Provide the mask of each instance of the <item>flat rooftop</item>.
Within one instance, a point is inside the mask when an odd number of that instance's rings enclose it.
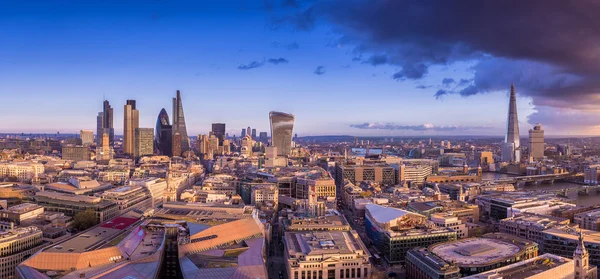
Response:
[[[288,232],[284,234],[288,245],[287,248],[291,256],[298,253],[306,255],[311,255],[334,254],[338,253],[347,254],[353,254],[358,253],[363,255],[367,253],[359,243],[353,234],[349,232],[337,231],[331,231],[325,232],[314,231],[310,232],[294,233]]]
[[[514,244],[497,239],[481,238],[470,238],[466,239],[435,245],[429,250],[433,253],[448,262],[456,262],[457,265],[462,266],[471,266],[486,265],[495,261],[499,261],[512,256],[519,252],[521,248]]]
[[[525,279],[535,275],[572,262],[572,260],[551,254],[544,254],[529,260],[512,264],[507,266],[485,272],[464,278],[467,279],[487,279],[491,278],[514,279]]]

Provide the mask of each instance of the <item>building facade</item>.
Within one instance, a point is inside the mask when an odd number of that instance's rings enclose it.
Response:
[[[135,141],[135,129],[139,127],[139,112],[136,108],[136,100],[127,100],[124,106],[124,123],[123,150],[126,155],[134,155]]]
[[[136,128],[135,133],[134,156],[136,159],[145,156],[152,155],[154,151],[154,147],[153,143],[154,137],[154,128]]]
[[[187,132],[182,102],[181,95],[178,89],[176,93],[176,98],[173,98],[173,115],[172,113],[173,121],[172,127],[173,141],[174,141],[173,146],[179,146],[181,150],[178,154],[174,152],[173,156],[179,156],[190,148],[189,139]],[[175,143],[176,139],[175,138],[178,133],[179,135],[178,143]]]
[[[271,130],[271,145],[277,148],[277,156],[286,156],[290,155],[292,146],[293,127],[295,119],[294,115],[286,113],[280,112],[271,111],[269,114]]]

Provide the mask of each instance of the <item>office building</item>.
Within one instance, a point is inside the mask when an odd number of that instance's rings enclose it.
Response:
[[[321,232],[314,231],[310,232],[286,232],[283,239],[284,245],[284,258],[287,274],[286,278],[297,279],[311,279],[330,278],[334,279],[343,278],[370,278],[371,269],[371,265],[369,261],[370,254],[367,248],[362,242],[356,231],[329,231]]]
[[[39,163],[23,162],[14,162],[10,163],[6,162],[7,163],[0,163],[0,178],[6,178],[11,177],[15,178],[19,181],[30,181],[34,178],[45,172],[44,164]]]
[[[124,154],[129,155],[134,155],[135,142],[135,129],[139,127],[139,112],[136,108],[136,100],[127,100],[126,104],[124,107],[124,125],[123,148]]]
[[[246,134],[246,130],[244,127],[241,132],[241,134],[240,138],[243,138]]]
[[[63,145],[61,154],[62,154],[62,160],[81,161],[86,161],[90,160],[90,158],[89,151],[87,146],[64,146]]]
[[[412,248],[425,247],[440,242],[452,241],[457,239],[457,233],[450,228],[432,227],[428,225],[428,221],[425,216],[396,208],[382,206],[374,204],[365,204],[365,225],[366,233],[381,253],[383,258],[390,264],[404,264],[407,252]]]
[[[516,92],[514,84],[511,84],[509,106],[507,124],[507,131],[505,139],[506,147],[503,144],[502,153],[502,157],[503,161],[508,162],[520,162],[521,158],[520,149],[520,136],[519,132],[518,119],[516,99]],[[508,144],[512,144],[512,150],[508,148]],[[505,152],[510,152],[510,154],[505,154]]]
[[[110,146],[113,146],[114,142],[114,137],[113,114],[113,109],[110,105],[108,100],[104,100],[103,105],[103,111],[99,112],[97,118],[97,144],[100,145],[103,143],[103,139],[102,135],[107,133],[108,137]]]
[[[571,221],[569,219],[556,217],[547,216],[531,214],[524,214],[519,216],[511,217],[503,219],[497,224],[499,232],[514,235],[539,243],[543,243],[543,231],[556,226],[568,225]]]
[[[157,154],[172,157],[172,127],[170,124],[168,115],[164,107],[160,112],[157,119],[154,140],[154,146],[157,151]]]
[[[585,248],[586,252],[589,256],[589,264],[597,266],[600,264],[600,235],[597,231],[593,231],[584,229],[579,229],[568,226],[556,226],[543,231],[542,241],[540,245],[545,253],[551,253],[559,256],[572,258],[580,245]],[[583,243],[581,242],[580,237],[584,237]]]
[[[250,204],[259,208],[267,207],[276,209],[278,205],[279,191],[277,185],[273,184],[260,183],[262,184],[252,185],[251,190]]]
[[[294,115],[286,113],[281,112],[271,111],[269,114],[271,130],[271,145],[277,148],[278,156],[289,156],[291,152],[292,144],[293,127],[295,119]]]
[[[264,144],[268,144],[268,136],[267,132],[260,132],[259,134],[259,138],[258,140]]]
[[[17,205],[16,205],[0,210],[0,221],[8,222],[12,222],[16,225],[20,225],[22,221],[33,219],[37,217],[44,212],[44,208],[36,204],[30,203],[22,203]]]
[[[529,130],[529,154],[534,160],[538,160],[543,159],[544,155],[544,132],[542,128],[542,125],[538,123],[538,124],[533,127],[534,128]]]
[[[251,136],[252,135],[253,140],[257,140],[257,133],[256,129],[252,129],[251,132],[252,132]]]
[[[139,158],[143,156],[153,155],[154,147],[153,143],[154,137],[154,128],[136,128],[135,131],[134,157]]]
[[[357,185],[364,181],[370,181],[379,183],[383,185],[388,185],[392,186],[397,184],[396,177],[397,172],[395,168],[388,165],[382,164],[380,165],[337,165],[335,174],[336,176],[336,185],[341,186],[345,180],[349,180],[353,184]]]
[[[90,145],[94,143],[94,135],[92,130],[80,130],[80,138],[83,145]]]
[[[113,147],[108,143],[110,142],[109,135],[105,133],[105,134],[102,135],[102,139],[101,144],[97,146],[96,151],[96,160],[99,161],[107,161],[112,159],[113,157]]]
[[[575,277],[575,271],[576,269],[574,261],[568,258],[563,257],[547,253],[530,259],[487,271],[474,275],[463,278],[466,279],[541,279],[558,278],[565,279],[586,278],[591,279],[597,277]],[[587,274],[591,275],[589,271]]]
[[[426,249],[446,262],[455,264],[460,270],[461,276],[466,276],[475,274],[521,261],[533,258],[538,256],[538,244],[532,241],[527,240],[511,235],[499,233],[490,233],[481,237],[471,238],[448,242],[442,242],[431,245]]]
[[[456,264],[444,261],[443,259],[432,253],[425,248],[415,248],[407,252],[406,261],[406,274],[407,278],[416,279],[437,279],[441,278],[446,279],[456,279],[461,277],[460,270]]]
[[[172,147],[172,156],[181,156],[183,151],[182,142],[181,138],[182,138],[181,134],[177,132],[173,134]]]
[[[103,200],[99,197],[62,193],[46,191],[39,191],[41,192],[36,192],[34,198],[38,205],[42,206],[48,211],[60,212],[69,216],[73,216],[80,212],[90,209],[94,211],[98,222],[103,222],[116,217],[119,213],[119,208],[117,204],[107,200]]]
[[[213,123],[212,126],[212,134],[219,139],[219,146],[223,146],[224,144],[225,137],[226,131],[226,124],[224,123]]]
[[[0,278],[18,278],[17,276],[16,267],[24,260],[35,254],[44,247],[43,234],[41,230],[33,226],[28,227],[7,230],[0,232],[2,236],[0,239],[0,260]]]
[[[574,217],[574,223],[576,223],[580,228],[590,230],[596,231],[600,231],[600,209],[594,209],[596,210],[587,211],[575,214]]]
[[[482,166],[486,166],[493,165],[494,163],[493,153],[490,151],[482,151],[478,153],[477,160],[478,164]]]
[[[175,141],[175,135],[179,133],[179,143],[173,143],[173,146],[177,146],[181,148],[177,152],[173,152],[173,156],[179,156],[190,148],[189,139],[186,126],[181,96],[179,89],[176,93],[176,98],[173,98],[173,122],[172,127],[173,141]]]

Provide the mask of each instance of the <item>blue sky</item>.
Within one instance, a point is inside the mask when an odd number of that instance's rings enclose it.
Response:
[[[102,107],[103,95],[110,101],[115,111],[115,131],[122,133],[123,106],[127,99],[135,99],[140,113],[140,127],[153,127],[160,109],[164,107],[171,116],[171,100],[177,89],[181,90],[189,135],[207,133],[212,122],[225,122],[229,134],[239,134],[241,129],[250,126],[260,131],[268,131],[268,111],[275,110],[296,114],[295,132],[301,135],[327,135],[331,134],[395,136],[452,134],[499,135],[505,131],[509,83],[501,90],[490,90],[484,94],[445,94],[436,100],[435,93],[455,86],[442,84],[442,79],[472,79],[479,60],[470,58],[450,63],[430,65],[427,74],[419,78],[395,79],[391,77],[402,68],[398,63],[369,63],[369,55],[383,53],[384,49],[360,50],[361,42],[343,40],[348,33],[340,23],[319,15],[311,28],[300,28],[289,25],[273,25],[273,17],[289,12],[283,2],[275,1],[267,8],[262,1],[24,1],[0,1],[0,95],[4,104],[0,113],[0,132],[76,132],[82,129],[95,129],[95,116]],[[536,112],[535,95],[519,96],[518,103],[522,134],[529,130],[528,116]],[[401,129],[397,130],[361,129],[350,127],[364,123],[393,124],[403,126],[420,126],[431,123],[434,127],[455,127],[451,129]],[[551,125],[545,126],[550,134],[592,133],[584,128],[567,130]],[[268,59],[278,59],[281,63],[271,63]],[[260,65],[256,68],[244,69],[249,65]],[[310,3],[297,6],[309,7]]]

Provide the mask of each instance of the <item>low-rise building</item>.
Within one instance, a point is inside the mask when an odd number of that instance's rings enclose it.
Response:
[[[456,279],[461,277],[459,268],[455,264],[446,262],[441,258],[430,252],[425,248],[415,248],[407,252],[406,263],[406,274],[407,278],[416,279]]]
[[[543,244],[543,231],[556,226],[567,225],[570,223],[570,219],[556,217],[535,215],[533,214],[526,214],[524,215],[512,217],[501,220],[498,224],[499,232],[513,235],[533,241],[541,245]]]
[[[572,279],[576,278],[574,273],[575,269],[573,260],[555,255],[551,254],[545,254],[521,262],[513,263],[513,264],[487,271],[474,275],[463,278],[466,279],[495,279],[504,278],[527,279],[540,279],[555,278]]]
[[[17,205],[4,209],[0,210],[0,220],[7,222],[13,222],[17,225],[20,225],[22,221],[35,218],[44,212],[44,208],[36,204],[28,203],[23,203],[18,205]]]
[[[589,230],[600,231],[600,209],[596,209],[594,210],[588,211],[580,213],[574,215],[574,222],[580,226],[578,227]]]
[[[118,205],[111,201],[103,200],[99,197],[96,197],[77,195],[45,191],[41,191],[36,193],[34,198],[39,206],[43,206],[46,210],[51,211],[61,212],[68,216],[73,216],[78,213],[90,209],[96,213],[97,221],[102,222],[111,219],[118,215],[119,211]]]
[[[286,266],[287,278],[293,279],[340,278],[369,278],[371,273],[370,254],[358,235],[355,231],[340,231],[318,232],[286,232],[284,236],[284,258]]]
[[[35,227],[28,227],[24,228],[20,228],[0,231],[0,278],[17,278],[16,266],[22,262],[23,260],[28,258],[43,248],[44,244],[42,240],[42,231]]]

